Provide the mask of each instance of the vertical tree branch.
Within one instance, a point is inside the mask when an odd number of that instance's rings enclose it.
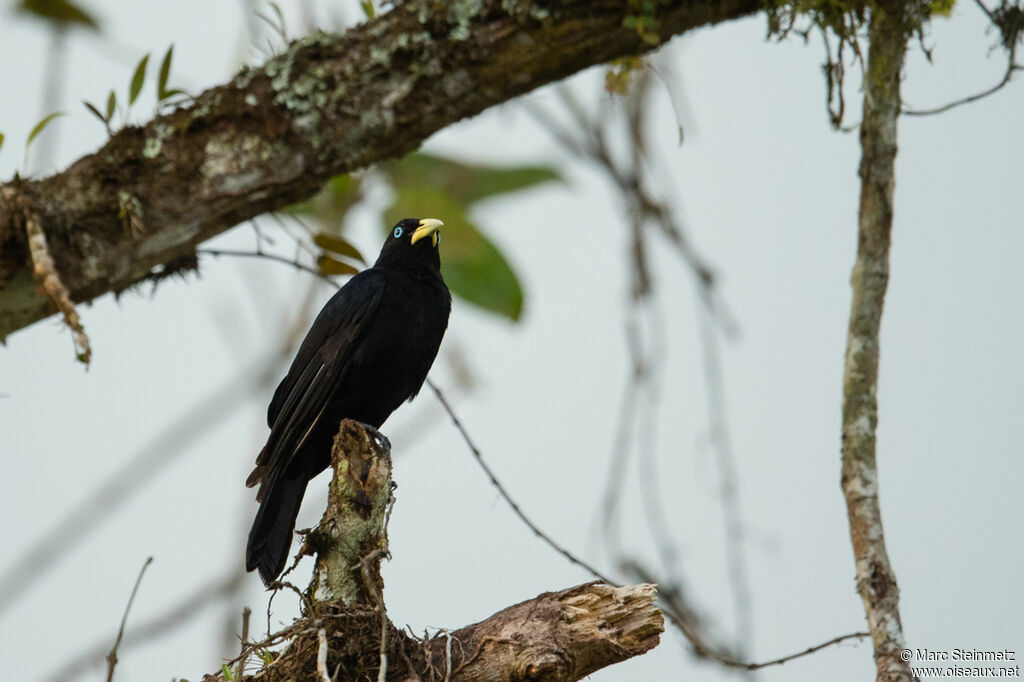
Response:
[[[885,548],[878,491],[878,476],[876,464],[877,391],[880,325],[888,279],[890,239],[893,215],[894,165],[897,148],[897,121],[900,110],[900,78],[909,32],[906,11],[896,3],[886,2],[872,6],[869,28],[870,46],[864,88],[863,118],[860,135],[862,149],[858,249],[850,281],[853,290],[845,364],[842,416],[842,486],[847,505],[852,544],[856,563],[857,589],[862,598],[872,638],[878,681],[913,680],[909,665],[898,657],[905,645],[898,605],[898,585]]]
[[[348,608],[383,608],[381,601],[383,586],[380,574],[380,563],[387,550],[387,522],[391,500],[391,467],[389,445],[382,445],[361,423],[345,418],[335,439],[332,454],[333,477],[326,510],[319,524],[308,536],[304,552],[316,551],[317,557],[308,595],[313,606],[339,604]]]

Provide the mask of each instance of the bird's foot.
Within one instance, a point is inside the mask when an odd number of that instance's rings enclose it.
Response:
[[[391,456],[391,444],[389,439],[385,436],[376,428],[368,424],[360,422],[360,423],[364,428],[385,452],[389,459]]]

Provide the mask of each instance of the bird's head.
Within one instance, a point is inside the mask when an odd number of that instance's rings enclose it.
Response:
[[[430,263],[439,268],[440,263],[438,246],[440,242],[439,228],[443,225],[441,220],[430,218],[425,219],[407,218],[401,220],[393,226],[386,239],[377,262],[388,262],[409,261]]]

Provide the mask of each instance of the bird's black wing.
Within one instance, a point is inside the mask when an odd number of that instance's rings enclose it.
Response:
[[[257,459],[257,471],[262,470],[258,478],[266,482],[272,481],[286,471],[309,433],[315,428],[326,406],[330,402],[343,379],[349,362],[377,311],[387,280],[383,274],[371,269],[359,274],[351,280],[327,303],[310,328],[286,376],[276,390],[268,411],[268,423],[271,433],[266,446]]]

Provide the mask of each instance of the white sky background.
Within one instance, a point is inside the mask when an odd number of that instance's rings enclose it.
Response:
[[[660,141],[663,182],[697,246],[720,275],[720,292],[742,327],[741,337],[724,345],[725,390],[747,536],[744,547],[753,595],[753,659],[773,658],[864,627],[839,480],[841,376],[855,240],[859,152],[856,135],[833,133],[827,125],[818,43],[765,43],[763,16],[678,38],[665,53],[675,71],[687,143],[676,148],[674,115],[662,90],[650,128]],[[1024,383],[1022,306],[1024,83],[939,117],[901,120],[890,292],[883,321],[879,445],[882,503],[889,551],[899,580],[904,628],[911,647],[1024,650],[1021,604],[1020,388]],[[514,326],[456,301],[445,351],[463,353],[478,383],[472,394],[458,394],[455,407],[501,479],[541,527],[574,551],[611,570],[592,527],[605,480],[620,395],[628,373],[623,321],[628,302],[625,218],[599,172],[566,158],[514,104],[446,130],[429,141],[425,149],[480,163],[557,163],[569,182],[482,204],[474,216],[516,267],[527,293],[523,323]],[[75,362],[68,332],[53,318],[14,334],[0,351],[0,574],[95,488],[195,404],[273,349],[309,285],[309,277],[277,263],[204,258],[201,277],[100,300],[80,310],[95,353],[88,372]],[[269,385],[182,452],[0,615],[0,647],[7,680],[42,680],[81,649],[113,635],[144,557],[155,556],[139,591],[127,629],[165,611],[202,584],[240,564],[255,505],[242,483],[265,436]],[[413,627],[461,627],[512,603],[590,579],[534,538],[497,496],[428,391],[384,425],[394,444],[398,502],[390,527],[393,560],[384,567],[390,617]],[[652,258],[670,346],[656,442],[661,496],[666,500],[687,588],[719,632],[733,632],[715,457],[707,442],[707,415],[692,278],[657,240]],[[152,50],[151,75],[168,43],[176,44],[171,84],[197,91],[230,78],[245,50],[243,4],[180,2],[140,10],[135,2],[95,4],[114,49],[101,38],[71,37],[60,123],[54,165],[60,167],[103,143],[104,131],[78,101],[103,102],[111,86],[123,93],[137,59]],[[930,30],[935,66],[913,50],[906,73],[904,96],[912,106],[930,107],[986,87],[1000,78],[1004,63],[973,4],[963,3]],[[252,606],[255,627],[263,629],[266,597],[257,578],[249,575],[243,599],[215,605],[166,638],[121,652],[117,680],[198,679],[230,654],[227,611]],[[8,138],[0,156],[0,178],[22,167],[22,143],[41,114],[41,85],[48,39],[37,24],[0,14],[0,129]],[[689,656],[680,636],[670,629],[656,651],[593,675],[594,680],[717,680],[734,676]],[[850,643],[758,674],[760,680],[871,680],[871,645]],[[628,465],[624,545],[656,564],[641,505],[636,464]],[[382,242],[374,213],[359,214],[350,234],[367,255]],[[326,482],[312,483],[299,526],[318,519]],[[253,231],[242,226],[215,240],[218,247],[253,248]],[[577,92],[594,102],[601,93],[599,72],[575,80]],[[295,597],[282,593],[275,601],[274,624],[294,617]],[[444,356],[431,375],[444,388],[456,385]],[[152,81],[135,109],[138,121],[152,115]],[[859,93],[848,89],[849,123],[858,120]],[[103,680],[102,665],[80,679]],[[555,107],[550,90],[533,97]]]

